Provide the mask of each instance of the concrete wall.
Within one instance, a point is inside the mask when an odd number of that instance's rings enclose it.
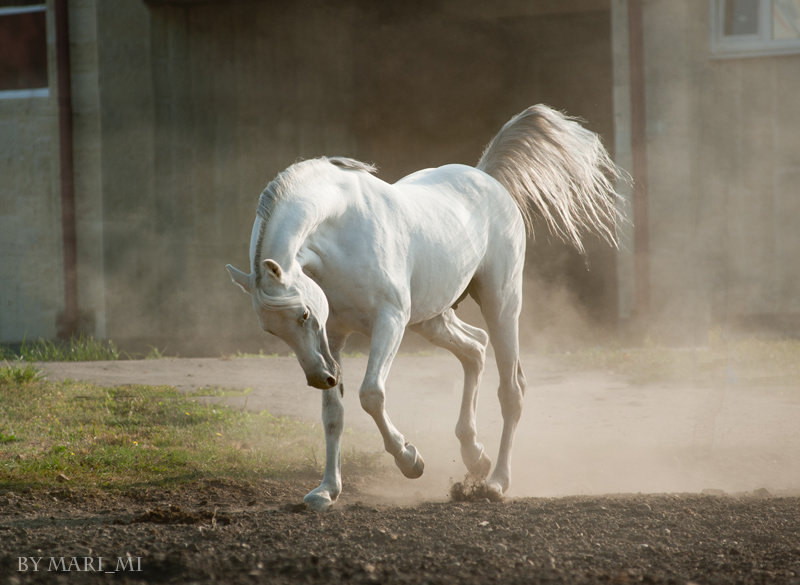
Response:
[[[0,171],[0,283],[0,341],[17,341],[24,338],[53,337],[56,333],[56,318],[63,305],[63,281],[59,190],[55,184],[58,175],[57,142],[52,131],[56,117],[53,97],[0,99]]]
[[[275,174],[298,159],[332,153],[354,154],[354,140],[351,127],[353,100],[352,46],[353,24],[347,8],[319,8],[317,4],[240,2],[199,4],[190,6],[154,6],[147,9],[150,27],[149,110],[144,112],[143,99],[134,102],[141,109],[140,116],[123,118],[135,130],[148,131],[135,143],[151,140],[148,169],[144,161],[128,162],[143,166],[129,189],[142,189],[140,193],[106,191],[107,247],[107,273],[115,291],[108,296],[109,334],[112,338],[161,345],[191,353],[222,348],[253,348],[265,343],[276,349],[284,347],[263,334],[254,322],[250,300],[232,286],[224,268],[226,261],[247,267],[249,234],[259,193]]]
[[[138,351],[150,345],[185,354],[236,349],[283,348],[258,330],[248,298],[232,287],[222,266],[228,261],[246,266],[249,233],[259,192],[276,173],[300,158],[339,154],[376,162],[388,181],[418,169],[450,162],[474,164],[486,143],[509,117],[532,103],[545,102],[584,118],[612,144],[610,27],[608,0],[540,1],[371,3],[355,2],[190,2],[73,0],[69,3],[78,242],[79,299],[82,330]],[[57,316],[63,305],[55,82],[53,64],[50,98],[0,105],[0,122],[22,139],[1,141],[3,172],[0,245],[10,251],[2,266],[0,340],[55,336]],[[589,265],[540,230],[530,252],[531,272],[586,304],[587,310],[608,319],[615,315],[614,255],[597,243],[590,243]],[[559,315],[539,299],[531,316],[537,327]]]
[[[155,189],[155,118],[151,54],[152,48],[150,11],[143,2],[101,2],[97,2],[98,44],[98,90],[100,102],[100,125],[101,151],[100,186],[103,220],[101,269],[104,276],[105,318],[106,335],[111,339],[145,338],[168,325],[163,323],[157,286],[161,257],[169,253],[155,244],[155,224],[158,220]]]
[[[714,59],[710,52],[709,8],[706,2],[661,0],[644,1],[644,21],[650,250],[651,308],[656,328],[671,336],[703,340],[709,329],[720,325],[763,324],[796,333],[800,330],[800,265],[796,260],[800,249],[800,115],[800,55],[738,59]]]
[[[0,99],[0,342],[55,337],[57,316],[63,308],[63,278],[61,236],[61,214],[58,184],[57,106],[55,92],[51,90],[48,96]],[[49,50],[48,73],[51,88],[55,87],[55,67],[54,52]],[[52,13],[48,12],[48,47],[53,48]]]
[[[53,7],[50,1],[47,6],[49,92],[47,96],[0,99],[0,246],[3,255],[0,265],[0,342],[17,342],[42,338],[51,339],[58,335],[60,315],[64,309],[63,256],[61,214],[57,80]],[[102,258],[103,207],[101,197],[101,169],[100,102],[98,78],[96,9],[94,0],[74,0],[69,3],[69,13],[73,111],[74,153],[81,329],[87,333],[104,338],[104,284]]]
[[[119,109],[130,129],[121,128],[120,152],[112,153],[106,146],[115,135],[103,121],[103,162],[108,335],[115,340],[163,345],[188,352],[260,347],[283,349],[258,330],[249,300],[231,285],[222,267],[227,261],[246,267],[249,235],[258,193],[276,173],[300,158],[338,154],[377,162],[382,177],[390,181],[416,169],[452,162],[475,163],[484,145],[511,115],[533,103],[546,102],[590,120],[590,126],[608,137],[612,131],[608,2],[583,2],[582,11],[562,13],[545,1],[532,11],[530,3],[510,1],[486,8],[484,3],[415,3],[411,5],[347,2],[324,4],[313,2],[149,3],[147,26],[143,17],[125,20],[127,28],[149,33],[150,49],[139,45],[128,54],[138,56],[132,69],[106,91],[105,76],[111,65],[100,67],[103,119]],[[532,249],[531,263],[559,286],[590,297],[586,304],[606,316],[615,305],[612,253],[593,242],[591,272],[580,257],[548,239],[543,229]],[[152,139],[152,160],[125,160],[125,152],[143,152]],[[147,66],[151,72],[151,94],[145,94],[146,82],[126,84],[131,76],[144,76]],[[555,312],[542,309],[530,318],[538,323]],[[107,91],[121,99],[131,95],[130,102],[110,101]]]
[[[368,3],[354,2],[165,2],[76,0],[69,2],[78,237],[79,296],[82,330],[144,348],[151,344],[186,353],[224,347],[257,347],[268,339],[257,330],[247,298],[230,286],[222,266],[226,261],[246,265],[248,236],[258,192],[277,172],[299,158],[328,154],[348,155],[376,162],[388,181],[419,168],[449,162],[473,163],[490,137],[510,115],[532,103],[546,102],[583,117],[613,145],[612,88],[619,99],[625,79],[612,80],[610,2],[598,0],[563,3],[549,1]],[[652,330],[677,338],[700,341],[718,324],[763,323],[800,331],[800,196],[800,101],[800,55],[722,60],[710,55],[709,4],[692,0],[643,1],[646,102]],[[48,11],[50,96],[0,101],[0,342],[53,337],[64,304],[52,9]],[[530,272],[575,299],[602,321],[614,322],[617,297],[632,303],[614,284],[615,258],[604,247],[592,242],[588,264],[540,232],[528,255]],[[563,314],[535,301],[526,310],[537,328],[563,320]],[[628,2],[613,1],[616,16]],[[622,279],[631,277],[624,262]]]
[[[104,243],[103,172],[102,165],[104,153],[103,147],[101,97],[99,78],[100,49],[98,43],[100,28],[95,0],[77,0],[69,2],[69,20],[72,102],[74,179],[75,183],[79,320],[79,327],[82,332],[101,338],[106,338],[105,307]]]

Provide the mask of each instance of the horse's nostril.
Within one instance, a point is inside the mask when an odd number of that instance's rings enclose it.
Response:
[[[326,380],[326,383],[327,381],[329,387],[333,387],[337,384],[337,380],[332,376],[328,376]]]

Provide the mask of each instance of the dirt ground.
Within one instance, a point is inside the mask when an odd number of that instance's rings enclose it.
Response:
[[[513,485],[505,502],[450,502],[447,490],[464,474],[453,435],[461,384],[459,364],[447,354],[399,355],[391,374],[387,410],[398,428],[416,445],[427,461],[423,478],[409,481],[398,473],[354,484],[345,477],[345,492],[333,510],[322,515],[309,512],[298,502],[319,481],[234,483],[225,479],[172,491],[151,487],[116,496],[65,488],[47,493],[0,491],[0,583],[343,583],[800,583],[800,401],[795,391],[774,386],[743,387],[732,381],[721,388],[634,386],[603,373],[570,373],[532,357],[525,360],[529,389],[515,449]],[[316,391],[305,387],[300,369],[292,358],[44,364],[49,379],[83,379],[105,384],[137,383],[170,384],[184,388],[211,386],[254,389],[248,396],[229,399],[240,406],[317,420],[320,406]],[[496,374],[489,365],[479,406],[479,433],[493,455],[499,438],[500,416],[494,393]],[[348,426],[370,431],[373,423],[359,410],[357,389],[366,360],[355,356],[344,360]],[[373,429],[362,449],[379,450],[382,442]]]

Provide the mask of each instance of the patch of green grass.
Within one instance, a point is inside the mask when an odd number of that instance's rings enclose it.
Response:
[[[562,356],[563,363],[568,367],[577,367],[583,369],[600,369],[620,375],[632,383],[640,384],[668,382],[719,383],[795,386],[800,389],[800,340],[769,340],[749,338],[728,341],[712,336],[707,346],[692,348],[678,348],[648,344],[636,347],[596,347],[582,350]]]
[[[253,387],[248,387],[244,389],[234,388],[212,387],[204,387],[192,390],[186,390],[185,395],[189,397],[246,397],[253,393]]]
[[[7,443],[11,443],[16,441],[19,439],[13,434],[7,434],[0,432],[0,444]]]
[[[65,481],[76,487],[124,488],[144,484],[167,484],[188,479],[241,478],[271,478],[320,475],[324,451],[322,430],[318,426],[264,412],[256,413],[216,404],[201,396],[188,396],[171,387],[126,386],[107,388],[76,382],[53,383],[38,379],[20,382],[4,376],[0,385],[0,484],[47,487]],[[378,457],[352,450],[345,452],[344,465],[353,474],[375,473]]]
[[[229,359],[236,358],[270,358],[279,357],[280,354],[276,353],[266,354],[264,353],[263,349],[259,349],[259,353],[250,353],[246,352],[238,351],[234,354],[230,354],[222,356]]]
[[[41,340],[31,343],[24,341],[18,351],[13,351],[6,349],[0,349],[0,358],[24,360],[29,362],[44,361],[95,361],[120,359],[121,355],[113,341],[98,340],[91,336],[79,335],[65,342],[61,341]]]
[[[0,367],[0,385],[5,384],[23,384],[40,379],[42,375],[40,371],[35,368],[32,364],[25,363],[20,360],[13,364],[6,363],[5,367]]]

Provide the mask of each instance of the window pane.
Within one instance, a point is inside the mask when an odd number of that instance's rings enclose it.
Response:
[[[773,38],[777,40],[790,39],[796,39],[800,38],[800,0],[774,0],[772,11],[773,31]]]
[[[0,90],[18,90],[48,87],[45,11],[41,10],[7,14],[0,14]]]
[[[758,22],[759,0],[725,0],[724,9],[724,22],[723,35],[728,36],[751,35],[757,35],[759,30]]]

